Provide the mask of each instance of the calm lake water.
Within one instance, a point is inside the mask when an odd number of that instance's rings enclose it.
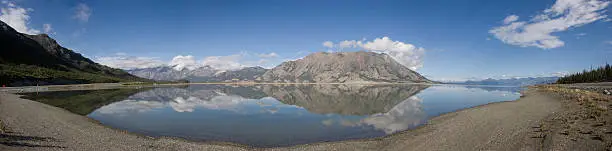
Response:
[[[78,114],[85,115],[111,127],[151,136],[173,136],[198,141],[225,141],[261,147],[283,146],[318,142],[365,138],[380,137],[416,127],[424,123],[430,118],[449,112],[493,102],[515,100],[520,96],[518,87],[492,87],[441,85],[432,86],[418,85],[375,85],[371,86],[349,85],[293,85],[289,86],[269,85],[244,86],[204,85],[191,85],[182,87],[168,87],[158,88],[52,92],[26,94],[24,97],[66,109]]]

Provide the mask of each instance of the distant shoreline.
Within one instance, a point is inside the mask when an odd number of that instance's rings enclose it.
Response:
[[[0,87],[0,92],[18,93],[37,92],[57,91],[78,90],[88,90],[107,89],[130,88],[160,87],[171,86],[199,85],[439,85],[441,84],[425,83],[364,83],[256,83],[234,82],[199,82],[195,83],[162,83],[158,84],[154,83],[137,83],[133,84],[119,83],[104,83],[82,84],[58,85],[27,86],[15,87]]]

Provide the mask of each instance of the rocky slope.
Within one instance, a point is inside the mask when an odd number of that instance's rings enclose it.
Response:
[[[268,71],[262,75],[261,81],[272,82],[291,82],[338,83],[384,82],[396,82],[419,83],[429,83],[430,81],[424,77],[402,65],[386,54],[382,54],[371,52],[362,52],[346,52],[332,53],[320,52],[312,54],[298,60],[285,62],[278,66]]]
[[[35,35],[27,35],[18,32],[4,22],[0,21],[0,51],[0,83],[12,86],[46,84],[88,83],[99,82],[141,81],[146,80],[134,76],[127,73],[122,70],[112,68],[98,64],[80,54],[59,45],[56,41],[45,34]]]

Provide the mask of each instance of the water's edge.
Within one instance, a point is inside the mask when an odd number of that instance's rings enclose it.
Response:
[[[432,120],[442,117],[452,116],[452,114],[466,110],[485,107],[494,104],[511,102],[519,100],[523,97],[514,100],[509,100],[496,102],[492,102],[460,109],[444,113],[428,118],[425,123],[419,125],[413,128],[402,130],[398,132],[384,136],[369,138],[351,139],[347,139],[338,141],[320,142],[300,144],[295,145],[281,146],[259,147],[253,146],[251,145],[232,142],[219,141],[205,140],[193,140],[185,138],[180,137],[166,136],[151,136],[116,128],[100,123],[100,121],[96,120],[85,115],[79,115],[89,119],[89,121],[95,124],[117,131],[130,135],[157,140],[158,139],[168,139],[177,140],[195,143],[199,144],[222,145],[241,147],[254,149],[258,149],[286,147],[297,147],[306,145],[323,144],[329,144],[345,142],[358,142],[377,141],[404,134],[421,129],[430,125]],[[78,115],[65,109],[42,103],[47,106],[61,109],[72,114]],[[78,88],[76,89],[63,90],[61,91],[84,90],[99,90],[97,89],[82,89]],[[23,99],[22,97],[23,95],[11,93],[11,94]],[[129,88],[142,88],[139,86],[137,87],[129,86]],[[441,85],[439,84],[424,84],[427,85]],[[24,100],[32,101],[34,100],[25,99]],[[118,88],[127,88],[122,86]],[[171,84],[166,86],[172,86]],[[108,88],[111,89],[116,89],[114,88]]]

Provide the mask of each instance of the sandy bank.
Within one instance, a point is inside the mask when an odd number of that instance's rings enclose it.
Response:
[[[490,104],[450,113],[431,119],[425,126],[386,137],[374,139],[300,145],[286,148],[275,148],[255,149],[239,145],[216,143],[193,142],[170,138],[153,138],[131,134],[99,125],[86,117],[77,115],[62,109],[37,102],[23,99],[14,94],[6,93],[0,93],[0,118],[7,127],[8,133],[3,133],[0,142],[0,150],[539,150],[542,134],[538,132],[540,121],[562,109],[560,101],[555,97],[531,89],[525,92],[525,96],[517,101]]]

